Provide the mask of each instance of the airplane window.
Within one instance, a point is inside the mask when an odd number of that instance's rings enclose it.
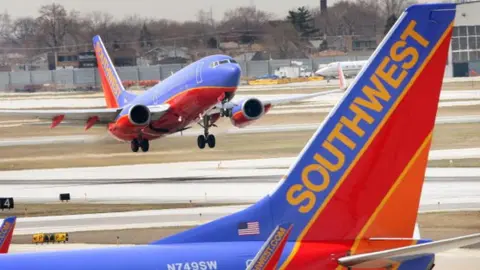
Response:
[[[237,61],[233,59],[230,59],[230,62],[233,63],[237,63]]]
[[[225,60],[223,60],[219,61],[220,66],[222,64],[230,63],[229,62],[229,60],[227,59]]]
[[[213,67],[211,68],[218,66],[219,64],[217,60],[216,62],[212,62],[210,65],[210,67]]]

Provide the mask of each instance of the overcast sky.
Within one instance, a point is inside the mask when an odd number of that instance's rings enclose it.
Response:
[[[272,12],[279,17],[284,17],[290,9],[298,7],[303,5],[311,7],[319,7],[321,0],[219,0],[54,0],[0,0],[3,5],[1,7],[14,17],[29,16],[36,16],[38,8],[42,5],[46,4],[57,3],[61,4],[68,9],[73,9],[84,12],[99,10],[107,11],[117,18],[122,18],[128,15],[137,14],[147,17],[156,18],[163,18],[181,21],[189,20],[195,20],[198,10],[202,9],[209,10],[212,6],[214,18],[218,20],[223,18],[223,14],[226,10],[245,5],[255,4],[259,9]],[[339,0],[328,0],[328,5],[332,4]]]

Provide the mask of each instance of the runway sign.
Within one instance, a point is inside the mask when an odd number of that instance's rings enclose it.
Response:
[[[70,193],[63,193],[59,195],[60,202],[61,201],[68,201],[66,202],[70,201]]]
[[[0,208],[3,212],[4,209],[13,209],[14,207],[14,201],[12,197],[8,197],[10,198],[0,198]]]

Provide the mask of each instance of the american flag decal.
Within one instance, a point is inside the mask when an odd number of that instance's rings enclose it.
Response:
[[[238,235],[242,236],[243,235],[256,235],[260,234],[259,222],[257,221],[255,222],[242,222],[238,224]]]

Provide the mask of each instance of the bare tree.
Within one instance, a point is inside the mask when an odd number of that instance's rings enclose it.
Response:
[[[384,16],[387,17],[393,15],[397,16],[397,17],[409,6],[418,2],[414,0],[376,0],[374,1],[378,1],[384,13]]]
[[[4,39],[5,40],[10,40],[11,38],[11,34],[10,36],[12,25],[12,23],[10,15],[6,12],[2,13],[4,14],[0,14],[0,37]]]
[[[11,31],[12,38],[16,42],[21,45],[34,45],[31,43],[35,41],[36,34],[38,30],[38,25],[36,20],[32,18],[28,17],[22,17],[24,18],[19,18],[14,21]]]
[[[300,42],[299,34],[295,29],[293,25],[287,21],[272,21],[264,25],[264,31],[269,34],[263,36],[262,40],[270,51],[275,53],[281,59],[292,58],[296,57],[298,50],[295,44]]]
[[[89,40],[96,35],[100,35],[104,39],[109,40],[110,30],[114,23],[113,18],[111,14],[99,11],[94,11],[83,16],[82,21],[83,25],[82,29],[84,29],[83,33],[85,40]]]
[[[379,10],[379,4],[374,1],[378,0],[362,0],[355,2],[347,1],[343,0],[336,3],[328,9],[328,13],[322,13],[317,9],[315,12],[315,25],[326,35],[332,36],[343,35],[374,35],[383,31],[385,19]]]
[[[43,36],[43,39],[47,46],[53,48],[56,52],[60,46],[64,44],[64,39],[71,24],[71,20],[68,17],[67,12],[63,6],[55,3],[51,4],[42,6],[39,11],[40,15],[37,19],[41,30],[40,35]]]
[[[259,10],[254,7],[241,7],[226,11],[224,15],[223,14],[223,19],[220,25],[220,28],[226,31],[234,30],[245,31],[252,31],[260,28],[267,22],[273,18],[273,14]]]

